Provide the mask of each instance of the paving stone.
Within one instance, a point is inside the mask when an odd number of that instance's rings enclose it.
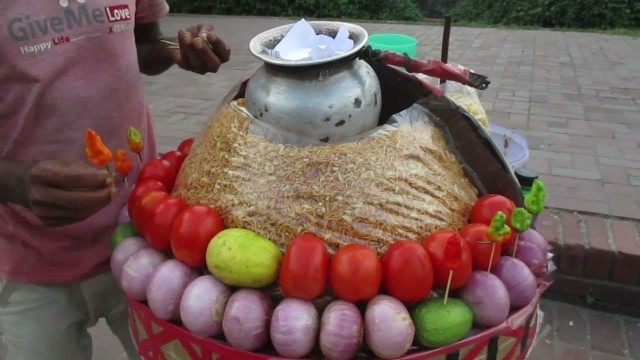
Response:
[[[623,324],[627,341],[629,348],[629,354],[632,358],[636,359],[640,359],[640,319],[628,318],[623,319]]]
[[[589,334],[587,324],[587,319],[581,309],[564,304],[561,304],[556,307],[555,316],[555,321],[557,334],[557,338],[564,343],[583,348],[588,348],[589,344]]]
[[[590,336],[591,348],[600,352],[621,356],[625,356],[625,335],[622,331],[621,322],[619,318],[594,312],[589,313],[590,327]]]
[[[577,276],[582,276],[585,262],[585,258],[587,251],[585,240],[585,236],[582,229],[582,220],[580,216],[573,213],[564,212],[559,215],[560,225],[562,229],[563,243],[564,243],[561,258],[560,270],[566,274]]]
[[[622,283],[633,285],[640,285],[640,252],[640,248],[638,234],[638,227],[636,223],[627,221],[615,220],[611,220],[611,230],[617,246],[617,258],[613,272],[613,280]]]
[[[584,275],[591,278],[602,280],[607,280],[610,278],[611,270],[614,258],[614,254],[609,233],[608,223],[604,218],[597,216],[584,216],[584,224],[586,232],[587,240],[589,244],[588,252],[585,263]]]

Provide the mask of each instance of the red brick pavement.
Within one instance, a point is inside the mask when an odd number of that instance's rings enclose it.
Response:
[[[543,325],[538,339],[529,359],[534,360],[544,360],[557,359],[567,360],[572,359],[579,360],[640,359],[640,321],[636,319],[587,309],[545,299],[540,306],[544,313]]]
[[[531,154],[529,166],[538,171],[550,190],[549,207],[559,208],[640,219],[640,61],[640,38],[588,33],[559,32],[540,30],[483,29],[456,27],[452,29],[449,59],[490,77],[492,83],[488,90],[480,92],[480,98],[487,111],[491,122],[516,130],[527,138]],[[201,22],[213,22],[218,32],[232,48],[232,60],[216,74],[203,77],[174,69],[158,77],[145,77],[146,89],[156,124],[161,147],[165,150],[174,146],[184,137],[196,135],[221,98],[233,84],[250,76],[261,63],[248,52],[248,42],[256,33],[294,21],[289,19],[185,16],[171,16],[162,23],[165,33],[173,33],[186,24]],[[438,59],[443,27],[371,23],[361,23],[370,32],[403,32],[419,38],[417,57]]]
[[[558,267],[555,284],[550,290],[595,304],[601,304],[610,307],[616,305],[635,314],[640,314],[640,245],[640,222],[635,220],[611,218],[562,210],[547,209],[537,218],[536,227],[551,243],[555,257],[554,261]]]

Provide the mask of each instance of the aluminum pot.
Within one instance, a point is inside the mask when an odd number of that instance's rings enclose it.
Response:
[[[362,27],[352,24],[338,22],[317,21],[309,23],[317,33],[335,37],[341,25],[346,27],[354,44],[352,49],[342,54],[319,60],[285,60],[268,55],[262,48],[273,49],[293,25],[286,25],[269,30],[254,37],[250,43],[250,52],[265,63],[249,79],[245,92],[246,108],[256,118],[281,129],[327,143],[334,143],[370,130],[377,126],[381,108],[381,92],[378,77],[369,64],[357,58],[355,54],[367,44],[368,34]]]

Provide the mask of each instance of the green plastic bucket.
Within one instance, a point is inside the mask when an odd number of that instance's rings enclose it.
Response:
[[[373,34],[369,36],[368,43],[373,49],[391,51],[399,53],[406,53],[411,57],[416,57],[417,39],[411,36],[402,34],[386,33],[382,33],[380,34]]]

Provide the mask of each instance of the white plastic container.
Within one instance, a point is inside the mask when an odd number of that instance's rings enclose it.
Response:
[[[495,124],[490,124],[490,135],[493,141],[496,145],[507,161],[513,172],[514,171],[523,166],[529,158],[529,151],[526,139],[521,135],[513,131]]]

